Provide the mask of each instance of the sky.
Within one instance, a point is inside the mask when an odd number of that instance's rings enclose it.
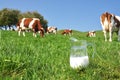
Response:
[[[100,22],[100,15],[106,11],[114,14],[120,16],[120,0],[1,0],[0,3],[0,10],[4,9],[2,8],[16,9],[21,11],[22,12],[32,11],[36,11],[41,14],[44,18],[44,19],[48,21],[48,26],[54,26],[58,28],[58,30],[65,29],[69,29],[76,30],[84,32],[86,31],[97,30],[102,30],[102,28]]]

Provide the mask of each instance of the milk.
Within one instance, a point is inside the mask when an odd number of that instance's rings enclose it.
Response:
[[[89,60],[88,56],[83,56],[79,57],[78,55],[78,57],[70,56],[70,66],[73,68],[77,68],[81,66],[82,67],[84,67],[88,65],[89,64]]]

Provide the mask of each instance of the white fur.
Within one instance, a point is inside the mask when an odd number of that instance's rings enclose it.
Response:
[[[23,18],[21,22],[19,27],[21,28],[18,32],[19,37],[20,36],[21,30],[21,29],[25,29],[24,24],[24,20],[27,18]],[[23,31],[23,36],[25,36],[25,33]]]
[[[25,32],[23,30],[23,35],[25,38]]]
[[[120,16],[115,16],[119,21],[120,21]]]
[[[47,35],[50,31],[51,34],[52,31],[55,35],[57,32],[57,30],[55,30],[56,27],[49,26],[48,28]],[[50,28],[51,28],[51,29],[50,30]]]
[[[30,23],[28,27],[32,29],[32,25],[34,24],[35,20],[40,20],[37,18],[33,18],[33,19]]]
[[[104,23],[105,28],[108,28],[109,23],[108,22],[106,17]]]
[[[23,18],[20,24],[20,27],[23,29],[25,29],[24,22],[26,18]]]

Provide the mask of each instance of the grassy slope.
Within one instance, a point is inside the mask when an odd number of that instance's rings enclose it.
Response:
[[[60,35],[61,31],[59,31],[57,35],[47,35],[43,38],[40,37],[34,38],[31,33],[27,33],[25,38],[22,36],[18,37],[17,32],[5,31],[1,31],[0,48],[0,78],[4,80],[4,79],[9,80],[17,79],[22,80],[20,79],[27,80],[39,80],[43,79],[43,80],[47,79],[48,80],[103,80],[112,79],[110,80],[116,79],[120,79],[120,59],[119,61],[120,53],[120,42],[117,42],[117,37],[114,33],[113,43],[108,42],[104,42],[104,39],[103,34],[101,31],[97,31],[97,37],[93,38],[86,37],[86,33],[75,31],[73,31],[73,33],[72,37],[74,37],[80,40],[86,40],[95,44],[96,49],[96,53],[94,58],[90,58],[90,63],[87,68],[74,70],[69,66],[70,48],[71,44],[70,43],[70,39],[69,41],[70,36],[66,36]],[[91,57],[92,51],[91,47],[88,47],[88,52]]]

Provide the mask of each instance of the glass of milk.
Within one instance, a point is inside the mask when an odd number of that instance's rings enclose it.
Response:
[[[75,39],[73,40],[72,41],[71,49],[70,58],[70,65],[72,68],[85,67],[89,64],[89,59],[87,51],[87,47],[88,45],[86,41],[87,40],[79,40]]]

